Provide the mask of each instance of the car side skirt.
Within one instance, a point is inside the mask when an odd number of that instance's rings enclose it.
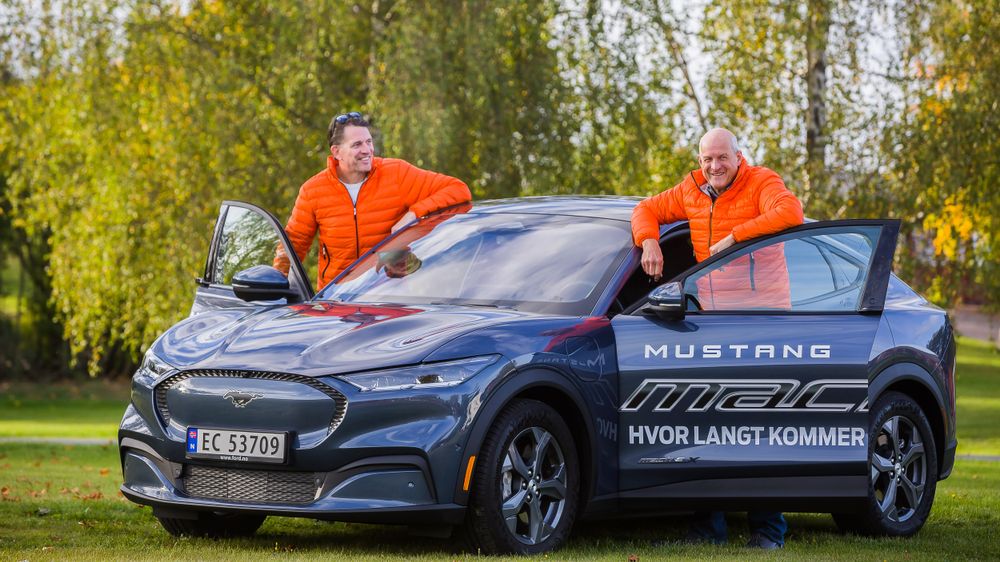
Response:
[[[867,483],[864,475],[845,475],[841,476],[828,476],[733,478],[718,480],[695,480],[624,492],[620,494],[621,512],[653,510],[724,510],[771,509],[784,511],[831,512],[865,506],[866,496],[856,493],[867,489]]]

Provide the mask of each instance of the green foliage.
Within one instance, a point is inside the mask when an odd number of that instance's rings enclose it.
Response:
[[[991,43],[998,34],[997,2],[880,3],[869,0],[722,0],[706,4],[698,18],[670,0],[542,0],[410,2],[399,0],[276,2],[89,0],[29,3],[0,0],[0,249],[15,252],[33,287],[32,322],[70,342],[70,355],[84,360],[92,373],[125,370],[162,330],[186,314],[221,199],[247,199],[287,216],[300,183],[325,165],[327,125],[332,115],[357,108],[374,116],[382,152],[467,180],[477,198],[566,193],[653,194],[676,183],[695,164],[696,142],[707,127],[728,126],[740,135],[753,162],[779,170],[812,217],[909,216],[899,254],[903,273],[940,303],[970,296],[994,305],[1000,303],[998,220],[996,121],[998,58]],[[807,151],[806,130],[820,108],[823,142]],[[808,81],[817,51],[825,55],[822,83]],[[893,41],[872,32],[872,22],[885,22]],[[39,343],[38,349],[60,349],[59,342]]]
[[[452,0],[438,3],[431,9],[420,3],[397,3],[392,10],[377,15],[371,68],[372,88],[369,105],[384,135],[386,152],[467,180],[476,197],[509,197],[553,186],[566,171],[566,154],[572,153],[571,136],[577,123],[563,108],[573,94],[559,78],[560,69],[549,26],[555,12],[553,3],[532,1],[497,2]]]
[[[274,209],[289,210],[300,182],[314,172],[326,150],[324,130],[331,107],[360,105],[358,85],[336,85],[331,78],[364,73],[365,65],[347,54],[365,37],[363,26],[348,25],[354,11],[343,5],[300,6],[300,12],[266,4],[197,3],[183,14],[171,3],[142,3],[133,6],[116,3],[99,6],[100,13],[128,12],[124,26],[90,17],[84,11],[68,13],[64,26],[80,32],[70,39],[53,32],[42,46],[50,64],[59,52],[74,50],[80,55],[73,65],[37,64],[38,75],[8,87],[3,102],[10,190],[16,225],[30,233],[49,232],[48,272],[52,280],[52,298],[75,354],[86,354],[92,373],[100,370],[106,355],[122,348],[134,360],[159,332],[180,318],[189,307],[193,288],[188,281],[199,272],[219,201],[226,198],[249,199]],[[333,33],[325,23],[344,20],[344,32]]]
[[[923,10],[910,13],[912,28],[927,31],[910,36],[909,60],[914,78],[908,105],[886,142],[885,150],[896,154],[891,176],[893,189],[903,193],[904,207],[896,211],[923,219],[911,231],[910,238],[929,248],[923,255],[913,255],[906,264],[919,285],[931,286],[937,302],[953,302],[964,296],[987,303],[995,311],[1000,304],[1000,198],[996,187],[1000,181],[1000,142],[996,133],[1000,128],[1000,82],[1000,57],[995,42],[1000,33],[1000,2],[989,0],[982,2],[932,2]],[[978,287],[979,291],[969,291],[967,287]]]

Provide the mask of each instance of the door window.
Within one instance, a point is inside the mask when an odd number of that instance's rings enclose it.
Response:
[[[857,310],[865,287],[871,262],[882,226],[845,226],[801,231],[769,238],[729,255],[688,277],[684,283],[685,293],[693,297],[696,307],[706,311],[750,311],[755,310],[840,312]]]
[[[227,211],[219,242],[215,264],[214,279],[216,284],[231,285],[234,274],[257,265],[273,265],[279,247],[288,252],[274,227],[266,217],[249,209],[231,205]]]

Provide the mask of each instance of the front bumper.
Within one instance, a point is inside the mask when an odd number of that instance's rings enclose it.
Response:
[[[510,364],[501,361],[462,384],[438,389],[362,392],[338,380],[327,380],[349,399],[350,411],[336,429],[293,433],[286,465],[274,465],[191,458],[185,452],[185,423],[159,416],[155,399],[155,381],[133,381],[132,402],[124,414],[119,432],[120,453],[124,480],[121,491],[128,499],[163,512],[189,513],[199,510],[263,513],[334,520],[391,523],[454,523],[462,520],[466,509],[455,498],[467,465],[461,458],[488,385],[513,372]],[[188,410],[207,419],[199,425],[236,429],[293,431],[280,408],[258,409],[258,416],[240,420],[243,411],[218,397],[218,403],[225,405],[219,415],[231,416],[216,423],[210,416],[217,415],[212,404]],[[232,386],[254,384],[234,377]],[[266,405],[266,399],[259,399],[252,406]]]
[[[139,504],[153,506],[155,513],[169,516],[194,511],[246,512],[345,521],[412,524],[435,523],[457,524],[463,520],[466,506],[436,503],[426,465],[419,457],[406,455],[375,457],[350,464],[328,472],[267,471],[175,463],[161,457],[151,447],[136,439],[124,438],[121,443],[124,479],[121,491],[129,499]],[[199,492],[190,493],[196,485]],[[277,481],[267,479],[278,475]]]

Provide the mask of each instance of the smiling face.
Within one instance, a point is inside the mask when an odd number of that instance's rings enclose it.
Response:
[[[706,134],[702,139],[699,146],[699,162],[707,182],[720,193],[731,184],[737,173],[739,165],[743,157],[742,153],[736,148],[736,139],[730,132],[724,129],[715,129]]]
[[[363,180],[371,170],[374,153],[373,139],[368,128],[363,126],[345,125],[340,143],[331,146],[331,154],[337,161],[337,171],[342,180],[348,183],[356,183]]]

